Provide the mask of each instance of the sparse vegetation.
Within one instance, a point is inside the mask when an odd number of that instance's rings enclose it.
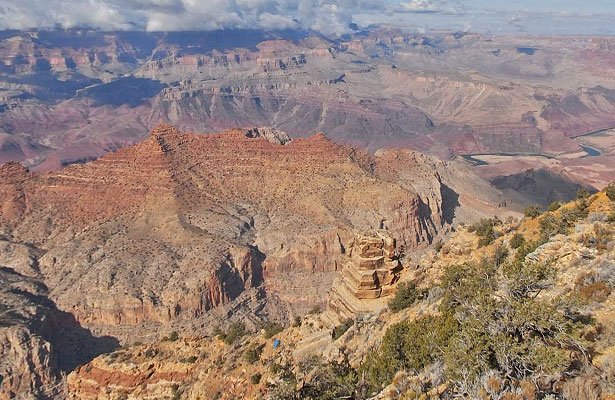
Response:
[[[561,203],[559,202],[553,202],[549,204],[548,209],[549,212],[553,212],[558,210],[561,206]]]
[[[320,306],[316,305],[309,311],[309,314],[317,314],[321,313],[321,309]]]
[[[585,188],[581,188],[577,191],[576,196],[576,198],[579,200],[586,199],[590,197],[591,195]]]
[[[245,326],[242,322],[233,322],[229,327],[228,331],[224,332],[218,327],[214,328],[214,334],[221,340],[227,344],[233,344],[237,340],[242,337],[247,333]]]
[[[582,235],[583,244],[587,247],[593,247],[598,250],[603,251],[607,249],[608,244],[611,240],[613,235],[612,229],[607,225],[598,223],[594,225],[592,231]]]
[[[353,319],[349,319],[345,321],[340,325],[335,327],[332,332],[332,336],[333,340],[336,340],[342,336],[354,323]]]
[[[526,208],[525,207],[524,213],[525,217],[532,218],[536,218],[541,215],[541,211],[539,207],[537,206],[530,206]]]
[[[355,396],[359,380],[358,372],[350,366],[347,355],[343,353],[342,361],[324,362],[318,357],[309,357],[299,362],[297,368],[297,376],[288,372],[286,368],[281,368],[278,376],[282,381],[270,388],[269,398],[276,400],[292,400],[296,399],[317,400],[331,400],[349,397],[362,398],[364,397]],[[297,381],[303,382],[300,386],[296,385]]]
[[[189,364],[195,363],[198,359],[198,357],[194,355],[186,358],[182,358],[180,361],[180,362],[185,363],[191,363]]]
[[[379,348],[369,353],[361,370],[366,377],[372,394],[391,381],[397,371],[404,370],[417,372],[435,362],[443,362],[445,375],[456,393],[465,393],[472,397],[478,397],[478,390],[489,376],[500,383],[499,392],[503,393],[526,380],[532,382],[540,377],[563,373],[585,359],[586,350],[579,334],[581,325],[569,318],[570,311],[554,303],[537,300],[536,295],[551,285],[553,270],[549,265],[525,261],[524,255],[536,248],[534,242],[520,245],[513,258],[502,252],[491,259],[475,264],[452,265],[448,268],[442,281],[444,297],[440,307],[440,315],[424,317],[414,321],[404,321],[389,328]]]
[[[501,224],[500,220],[495,218],[491,219],[486,219],[484,218],[476,223],[468,227],[468,231],[476,233],[477,236],[479,236],[479,246],[482,247],[486,246],[494,242],[497,237],[497,234],[494,227]]]
[[[525,242],[525,238],[522,234],[518,233],[515,233],[510,240],[509,244],[512,249],[517,249],[522,246]]]
[[[266,339],[270,339],[271,338],[277,334],[283,331],[284,327],[277,323],[269,322],[265,324],[262,328],[265,332],[263,334]]]
[[[253,385],[257,385],[260,383],[262,376],[260,373],[254,373],[250,378],[250,383]]]
[[[608,198],[612,201],[615,201],[615,182],[611,182],[608,186],[605,187],[604,192]]]
[[[244,355],[244,360],[249,363],[253,364],[258,361],[259,361],[264,348],[264,344],[252,344],[245,350]]]
[[[397,287],[397,291],[393,297],[388,303],[389,309],[394,313],[396,313],[411,306],[416,301],[418,297],[418,293],[415,284],[412,282],[400,282]]]

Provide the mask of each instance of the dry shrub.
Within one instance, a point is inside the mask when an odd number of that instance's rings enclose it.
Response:
[[[583,286],[578,289],[578,294],[583,300],[600,303],[606,300],[610,294],[610,290],[608,286],[603,282],[597,282],[587,285]]]
[[[526,379],[521,381],[519,387],[520,385],[521,392],[524,399],[525,400],[535,400],[537,397],[537,390],[536,385],[531,381]]]
[[[565,382],[562,389],[562,394],[566,400],[600,400],[602,395],[601,387],[598,381],[593,377],[581,376]]]

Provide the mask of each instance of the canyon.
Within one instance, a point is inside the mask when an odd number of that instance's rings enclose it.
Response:
[[[359,232],[383,230],[396,240],[386,239],[387,265],[393,262],[391,272],[400,270],[391,251],[417,255],[438,238],[453,230],[455,221],[500,212],[501,193],[471,173],[463,161],[444,161],[404,149],[384,150],[372,155],[354,147],[337,144],[322,134],[292,140],[283,132],[262,128],[203,135],[184,133],[165,123],[154,128],[146,140],[81,164],[74,164],[52,172],[31,171],[14,161],[0,166],[0,258],[7,281],[19,289],[3,292],[3,302],[21,304],[30,312],[17,319],[10,317],[0,330],[10,344],[17,334],[44,340],[42,345],[22,343],[27,348],[13,356],[14,346],[4,348],[10,366],[19,364],[22,356],[36,359],[33,369],[48,371],[49,375],[40,377],[41,382],[61,384],[63,374],[86,360],[120,345],[158,341],[174,332],[183,335],[209,335],[214,327],[241,321],[254,330],[264,319],[286,323],[316,307],[324,307],[334,282],[346,264],[347,252],[360,254],[350,242]],[[46,332],[62,332],[69,329],[84,337],[71,345]],[[2,394],[11,391],[33,393],[16,379],[3,381]],[[382,270],[377,279],[391,284],[395,277]],[[67,354],[81,354],[72,365],[54,365],[71,359]]]
[[[600,188],[612,180],[612,151],[607,143],[597,146],[601,153],[588,158],[576,137],[591,132],[615,127],[614,43],[611,37],[563,37],[505,36],[437,31],[422,34],[410,33],[390,28],[378,27],[359,31],[349,37],[332,39],[308,32],[282,31],[271,33],[254,31],[158,33],[129,32],[109,33],[82,30],[60,31],[4,32],[0,40],[0,161],[19,161],[37,170],[53,170],[65,165],[95,159],[105,153],[141,141],[160,119],[188,131],[213,132],[235,127],[270,126],[290,133],[294,138],[307,137],[321,130],[337,143],[353,145],[373,153],[380,149],[403,147],[435,155],[444,160],[460,156],[495,155],[475,168],[477,173],[488,179],[524,172],[528,169],[544,169],[566,179]],[[495,157],[503,152],[525,156],[521,159]]]
[[[573,299],[583,287],[599,284],[600,301],[585,298],[583,313],[597,323],[581,332],[597,358],[573,374],[590,376],[606,394],[612,372],[612,273],[614,200],[608,191],[615,176],[615,41],[612,37],[495,35],[448,31],[409,32],[385,26],[372,26],[335,39],[309,31],[110,32],[85,29],[0,31],[0,399],[139,399],[264,398],[277,391],[295,394],[330,368],[358,373],[397,324],[439,315],[446,270],[459,263],[476,265],[498,257],[517,267],[557,260],[556,281],[540,293],[539,300]],[[437,379],[445,359],[416,375],[379,378],[377,398],[399,398],[410,380],[436,398],[449,389]],[[390,301],[407,291],[416,297],[405,310],[393,310]],[[535,247],[529,255],[511,244],[516,232]],[[535,217],[519,213],[534,203],[550,211]],[[572,375],[544,378],[554,387],[568,384]],[[558,225],[558,235],[544,235],[548,223]],[[490,224],[491,242],[483,244],[485,224]],[[582,275],[586,266],[595,275]]]

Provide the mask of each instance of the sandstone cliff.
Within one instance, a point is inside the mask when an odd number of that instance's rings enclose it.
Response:
[[[312,398],[337,388],[345,395],[366,396],[362,391],[361,367],[376,352],[386,334],[388,342],[396,345],[380,367],[384,372],[393,364],[396,353],[415,349],[421,342],[391,342],[391,338],[403,338],[404,324],[439,314],[438,305],[446,295],[441,289],[443,273],[446,268],[489,259],[498,254],[509,262],[520,253],[530,265],[547,265],[552,268],[548,282],[538,290],[538,300],[546,305],[564,303],[581,330],[581,343],[591,349],[591,356],[584,359],[572,357],[572,366],[561,374],[536,372],[520,381],[512,379],[505,385],[497,384],[496,368],[490,371],[490,378],[478,382],[479,387],[461,390],[483,390],[502,394],[511,393],[514,398],[536,399],[545,393],[569,399],[611,399],[615,390],[613,385],[615,349],[613,345],[614,281],[613,253],[615,248],[613,220],[615,205],[603,192],[586,200],[581,200],[535,218],[507,221],[496,225],[497,236],[492,243],[481,245],[478,234],[468,229],[459,229],[439,250],[426,253],[418,264],[404,270],[400,277],[402,281],[412,280],[427,294],[396,314],[386,310],[386,304],[362,310],[340,334],[332,336],[326,313],[306,316],[271,339],[258,334],[245,336],[232,345],[224,344],[216,338],[178,340],[131,347],[110,355],[102,356],[73,372],[68,378],[70,398],[99,399],[117,396],[130,399],[179,397],[188,399],[209,398],[276,398],[281,395]],[[386,277],[397,276],[393,238],[386,230],[359,235],[347,245],[342,280],[358,304],[378,305],[373,298],[383,294],[382,288],[394,288],[396,283]],[[387,381],[377,382],[380,389],[368,398],[397,399],[421,393],[427,398],[448,398],[456,391],[452,378],[445,374],[438,362],[419,370],[403,367]],[[542,237],[540,246],[536,242],[552,218],[563,218],[568,227],[560,233]],[[242,356],[256,347],[263,349],[255,359]],[[514,242],[519,234],[527,241],[519,247]],[[274,338],[282,340],[279,347],[272,346]],[[350,381],[333,379],[336,373]],[[581,322],[591,315],[591,323]],[[456,364],[464,360],[445,360]],[[332,364],[340,369],[328,370]],[[426,333],[410,331],[418,336]],[[433,354],[438,357],[440,350],[436,349]],[[376,376],[386,375],[376,370]],[[468,348],[463,348],[463,359]]]
[[[480,209],[474,204],[460,202],[459,195],[442,180],[452,166],[407,152],[393,155],[386,152],[374,157],[353,148],[337,145],[321,134],[288,142],[282,134],[263,131],[258,134],[235,131],[201,136],[181,133],[170,126],[160,126],[142,143],[82,165],[74,165],[53,173],[31,173],[13,163],[0,168],[1,230],[14,243],[27,243],[37,270],[49,288],[50,298],[97,334],[111,334],[125,340],[152,339],[172,330],[211,326],[211,310],[223,304],[229,314],[237,314],[241,304],[252,304],[260,313],[285,318],[290,313],[305,311],[317,304],[325,305],[323,295],[330,289],[349,241],[358,230],[388,228],[397,240],[397,248],[407,251],[429,244],[438,233],[448,231],[457,212]],[[483,199],[492,206],[497,203],[497,194],[489,189]],[[265,298],[284,306],[267,308]]]

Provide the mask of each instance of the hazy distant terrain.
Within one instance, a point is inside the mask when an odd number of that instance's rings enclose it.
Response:
[[[0,161],[16,160],[36,169],[56,169],[64,165],[89,160],[142,139],[153,125],[162,119],[186,130],[205,132],[234,127],[272,126],[296,137],[322,131],[337,142],[355,145],[373,152],[382,147],[408,147],[448,159],[461,155],[484,155],[477,171],[487,177],[520,173],[529,168],[547,168],[575,181],[582,176],[587,184],[601,187],[614,177],[612,143],[605,139],[593,145],[579,135],[615,127],[615,40],[611,37],[546,37],[500,36],[444,32],[410,35],[394,29],[376,28],[333,40],[311,32],[283,31],[272,33],[244,30],[162,33],[128,32],[107,33],[82,30],[56,31],[2,31],[0,37]]]
[[[615,37],[498,36],[447,31],[415,33],[375,26],[365,30],[346,24],[335,38],[308,30],[238,30],[162,33],[138,31],[40,30],[0,31],[0,398],[62,399],[390,399],[407,398],[608,399],[615,393],[615,263],[615,143]],[[346,21],[360,2],[341,3],[331,21]],[[259,3],[279,7],[283,2],[221,2],[222,12]],[[191,13],[155,1],[173,17]],[[240,16],[259,23],[266,13],[261,9]],[[404,2],[427,13],[431,1]],[[299,3],[338,6],[313,0]],[[138,8],[150,1],[128,2]],[[322,13],[307,21],[322,21]]]

